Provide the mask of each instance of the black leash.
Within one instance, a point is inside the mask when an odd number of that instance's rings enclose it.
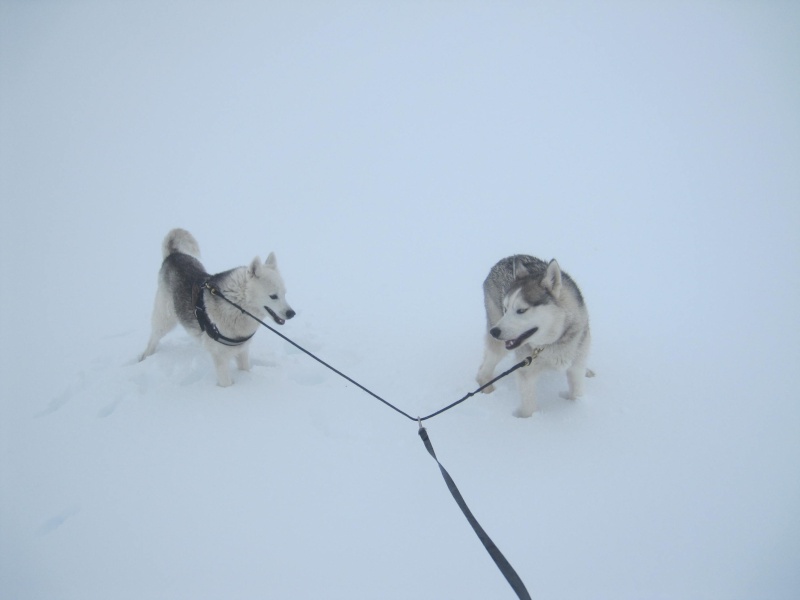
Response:
[[[487,551],[520,600],[532,600],[522,580],[476,519],[468,507],[454,481],[436,456],[426,429],[422,426],[422,422],[440,414],[463,402],[477,393],[520,368],[529,366],[542,350],[538,347],[532,355],[526,358],[462,398],[424,417],[415,418],[389,402],[321,359],[234,302],[230,301],[217,289],[206,281],[203,287],[238,309],[304,353],[363,391],[412,421],[417,421],[419,425],[419,435],[429,453],[437,463],[447,486],[453,497]]]
[[[418,432],[426,448],[438,465],[445,482],[453,497],[485,548],[520,600],[532,600],[522,580],[504,556],[478,522],[468,507],[455,483],[447,471],[438,459],[435,453],[426,430],[420,423]]]

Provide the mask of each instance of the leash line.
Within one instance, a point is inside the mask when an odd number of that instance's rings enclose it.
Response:
[[[461,403],[480,392],[494,383],[507,376],[518,369],[529,366],[541,351],[541,348],[536,348],[531,356],[526,357],[524,360],[514,365],[474,391],[467,394],[460,399],[418,420],[422,421],[427,420],[440,414],[448,410]]]
[[[228,299],[217,289],[207,283],[206,286],[212,294],[219,297],[256,321],[269,330],[307,355],[374,398],[378,400],[412,421],[418,420],[382,398],[364,386],[304,348],[242,307]]]
[[[536,348],[531,356],[527,357],[485,384],[456,401],[424,417],[414,417],[391,403],[342,372],[320,358],[242,307],[225,297],[219,290],[206,281],[202,286],[213,294],[238,309],[293,346],[366,393],[408,419],[412,421],[424,421],[436,416],[460,404],[489,386],[519,369],[530,365],[540,352],[542,348]]]

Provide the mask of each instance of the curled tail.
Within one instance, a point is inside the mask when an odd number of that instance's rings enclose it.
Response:
[[[163,259],[171,254],[176,253],[181,253],[186,254],[198,259],[200,258],[200,251],[198,243],[191,233],[181,228],[175,228],[170,231],[164,239],[162,245]]]

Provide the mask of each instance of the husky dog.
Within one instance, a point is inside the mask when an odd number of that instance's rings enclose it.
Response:
[[[546,263],[540,259],[525,255],[517,255],[500,260],[492,269],[483,284],[487,323],[486,345],[484,359],[476,378],[479,384],[484,385],[492,379],[496,366],[509,350],[514,350],[519,359],[538,353],[530,366],[517,371],[521,404],[514,414],[519,417],[529,417],[536,409],[534,385],[537,378],[544,370],[566,370],[569,389],[560,396],[569,399],[575,399],[583,394],[583,376],[593,376],[593,372],[585,370],[590,343],[590,334],[588,314],[580,289],[566,273],[561,271],[556,259]],[[488,386],[483,392],[490,393],[495,388]]]
[[[172,229],[162,243],[163,257],[152,316],[152,330],[148,345],[140,357],[140,362],[155,352],[158,342],[179,323],[191,334],[200,339],[203,346],[210,352],[215,366],[218,385],[225,387],[233,383],[229,369],[231,358],[235,359],[239,370],[249,370],[249,344],[259,325],[256,321],[210,291],[209,287],[219,291],[227,298],[262,320],[268,313],[277,324],[282,325],[297,314],[285,301],[285,287],[273,252],[263,264],[257,256],[248,267],[240,267],[214,275],[208,274],[199,260],[200,252],[195,238],[185,229]]]

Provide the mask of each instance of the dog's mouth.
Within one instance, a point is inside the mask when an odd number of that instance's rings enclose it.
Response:
[[[269,307],[265,306],[264,307],[273,319],[278,325],[283,325],[285,324],[285,320],[280,317],[272,310]]]
[[[538,327],[535,327],[525,332],[515,339],[506,341],[505,344],[506,349],[512,350],[517,348],[538,331]]]

